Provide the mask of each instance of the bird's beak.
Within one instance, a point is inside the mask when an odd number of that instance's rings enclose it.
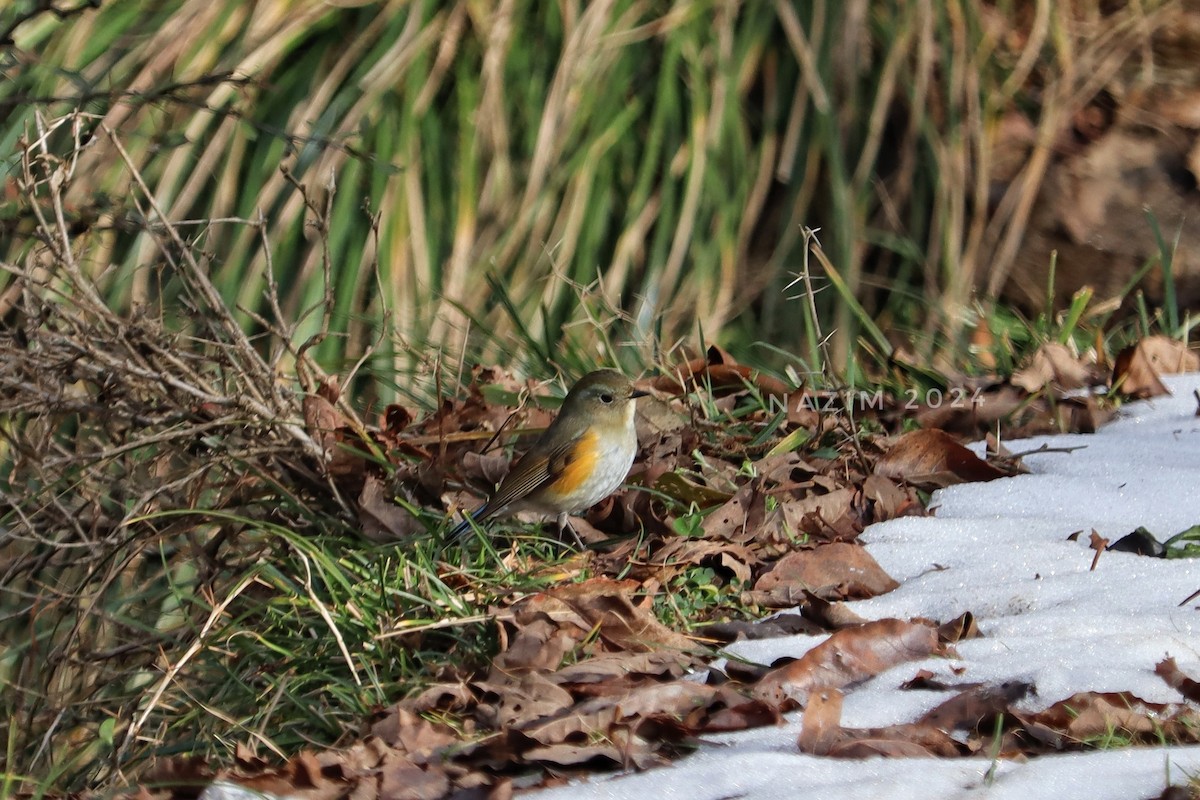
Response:
[[[631,392],[630,399],[636,399],[642,397],[649,396],[650,393],[643,390],[635,389]]]

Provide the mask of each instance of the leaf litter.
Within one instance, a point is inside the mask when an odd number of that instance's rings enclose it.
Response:
[[[899,585],[856,540],[873,522],[925,513],[923,492],[965,481],[991,480],[1022,473],[1020,458],[1001,452],[985,461],[963,446],[958,437],[975,435],[993,419],[980,414],[987,401],[940,416],[947,430],[927,428],[896,436],[864,432],[848,414],[816,410],[823,401],[735,363],[725,352],[714,349],[643,385],[658,391],[639,415],[640,455],[625,491],[593,508],[578,524],[584,539],[601,547],[575,558],[575,579],[488,609],[500,645],[490,665],[473,665],[379,712],[364,738],[338,749],[298,754],[279,767],[243,753],[227,768],[167,761],[154,776],[171,785],[181,777],[228,780],[262,791],[305,797],[448,797],[462,791],[506,792],[595,768],[649,768],[692,748],[706,734],[777,723],[787,710],[805,709],[800,750],[832,757],[966,755],[995,748],[1006,757],[1081,748],[1089,738],[1116,727],[1136,738],[1169,733],[1173,741],[1196,741],[1200,720],[1191,707],[1142,703],[1128,694],[1084,694],[1037,714],[1022,714],[1014,704],[1035,688],[1027,685],[972,685],[912,723],[880,729],[842,729],[841,699],[857,685],[898,664],[950,652],[955,642],[980,635],[969,612],[954,619],[861,620],[840,603],[890,592]],[[476,369],[465,400],[448,400],[426,418],[395,404],[382,411],[377,428],[357,426],[339,412],[337,384],[327,381],[304,405],[305,424],[325,454],[327,475],[357,498],[362,535],[374,541],[408,541],[425,533],[415,507],[463,508],[502,477],[511,458],[503,450],[553,417],[536,402],[513,409],[487,399],[488,394],[537,395],[540,388],[495,369]],[[1046,347],[1012,383],[987,389],[983,397],[1022,397],[997,404],[1022,414],[1022,427],[1062,426],[1064,417],[1049,412],[1093,373]],[[742,607],[712,606],[678,632],[661,622],[654,602],[698,570]],[[828,637],[795,660],[776,665],[715,664],[723,642],[798,633]],[[714,392],[727,413],[754,400],[736,424],[709,422],[683,402],[697,388]],[[1195,683],[1166,659],[1158,674],[1195,702]],[[1135,353],[1125,389],[1135,397],[1146,390],[1136,370],[1164,359]],[[896,426],[898,399],[870,414],[883,429]],[[764,397],[787,404],[782,422],[754,404]],[[752,622],[755,612],[787,606],[798,612]],[[1037,398],[1056,393],[1037,422]],[[942,685],[917,676],[909,690]],[[1083,430],[1099,422],[1087,415],[1073,419]]]

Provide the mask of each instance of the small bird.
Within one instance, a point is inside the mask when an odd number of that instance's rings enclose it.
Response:
[[[558,416],[508,472],[493,495],[450,532],[449,537],[463,537],[471,528],[471,521],[478,523],[494,515],[529,510],[556,515],[560,535],[568,529],[583,546],[568,524],[569,515],[590,507],[616,490],[627,476],[637,450],[635,423],[636,399],[647,394],[635,389],[625,376],[613,370],[598,370],[585,375],[567,393]]]

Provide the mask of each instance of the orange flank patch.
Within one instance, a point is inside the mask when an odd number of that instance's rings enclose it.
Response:
[[[571,456],[557,480],[549,487],[554,494],[561,496],[569,496],[579,491],[591,478],[599,457],[599,435],[594,431],[589,431],[583,435],[574,447]]]

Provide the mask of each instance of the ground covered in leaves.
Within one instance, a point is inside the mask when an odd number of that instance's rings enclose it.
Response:
[[[486,367],[456,379],[431,369],[428,410],[392,405],[364,417],[353,394],[316,367],[283,319],[261,320],[268,344],[247,337],[182,239],[162,244],[197,314],[186,335],[152,313],[116,314],[62,246],[53,282],[35,268],[11,268],[23,289],[9,297],[12,322],[0,331],[0,384],[5,410],[1,632],[12,645],[0,659],[9,732],[9,794],[132,787],[151,794],[188,796],[215,778],[312,797],[437,797],[545,784],[586,770],[652,766],[689,749],[704,734],[774,723],[788,709],[812,708],[806,743],[815,752],[965,753],[992,746],[1014,756],[1080,746],[1066,716],[1012,714],[1019,691],[968,690],[937,717],[896,731],[847,731],[837,726],[837,692],[902,661],[950,651],[962,637],[978,635],[970,618],[859,621],[841,603],[886,592],[897,586],[856,541],[866,526],[902,515],[924,515],[928,491],[957,482],[987,480],[1020,473],[1020,460],[993,440],[994,457],[982,461],[959,442],[992,434],[1095,429],[1111,412],[1116,393],[1076,391],[1105,383],[1130,397],[1159,393],[1158,372],[1197,369],[1195,354],[1171,338],[1147,337],[1111,364],[1048,340],[1010,380],[931,373],[894,358],[879,365],[879,389],[853,390],[748,368],[717,348],[646,370],[638,420],[639,453],[626,487],[574,523],[589,548],[572,554],[530,520],[502,521],[463,545],[444,542],[449,516],[474,505],[553,414],[560,387]],[[725,642],[801,631],[829,633],[827,642],[790,663],[713,665]],[[1191,709],[1151,709],[1170,735],[1186,742],[1198,729]],[[1107,724],[1122,698],[1084,699]],[[948,738],[935,733],[951,717],[971,732]]]
[[[777,723],[785,711],[805,709],[800,750],[829,757],[994,755],[1013,758],[1082,749],[1098,737],[1119,729],[1134,743],[1200,742],[1200,714],[1192,704],[1150,704],[1123,693],[1083,693],[1033,714],[1016,707],[1032,688],[1028,684],[971,685],[912,723],[881,729],[846,729],[839,724],[843,691],[895,665],[937,654],[952,655],[956,641],[981,635],[969,613],[954,619],[860,620],[841,601],[889,592],[897,585],[855,540],[867,525],[901,515],[925,515],[925,491],[963,481],[989,480],[1021,472],[1020,459],[1002,451],[983,462],[940,428],[897,433],[903,398],[889,397],[873,406],[857,395],[812,393],[751,372],[718,350],[640,385],[654,393],[639,415],[640,452],[627,489],[589,512],[577,527],[595,549],[555,563],[556,585],[487,609],[499,639],[492,662],[448,670],[439,682],[377,713],[366,736],[342,749],[302,753],[275,767],[242,746],[232,767],[172,763],[155,777],[169,781],[227,779],[264,791],[314,797],[410,797],[481,796],[552,783],[594,768],[649,768],[690,749],[703,735]],[[415,536],[420,522],[386,499],[395,486],[417,501],[435,492],[450,509],[472,503],[461,482],[491,485],[504,473],[507,451],[477,452],[499,429],[539,429],[550,415],[532,402],[520,411],[487,400],[488,395],[519,396],[540,390],[496,370],[478,370],[467,396],[422,419],[394,407],[370,436],[375,448],[418,456],[396,461],[390,489],[378,464],[343,446],[360,433],[343,423],[324,428],[331,463],[346,487],[359,490],[364,527],[376,536]],[[1060,392],[1061,371],[1082,366],[1050,348],[1012,383],[972,386],[973,400],[948,410],[927,405],[916,415],[937,413],[945,427],[975,436],[994,426],[988,402],[1020,397],[1026,430],[1060,428],[1065,407],[1075,427],[1094,427],[1103,411],[1095,396],[1069,399]],[[1130,394],[1153,395],[1158,372],[1195,368],[1194,356],[1163,341],[1145,340],[1118,363],[1116,378]],[[828,633],[828,638],[798,659],[772,665],[713,661],[723,644],[739,639],[800,633]],[[1158,665],[1158,674],[1193,703],[1200,702],[1198,684],[1168,659]],[[336,420],[332,391],[309,402],[309,423]],[[485,545],[506,552],[513,568],[530,568],[500,528]],[[698,392],[712,399],[707,419],[687,400]],[[469,572],[461,572],[460,591],[474,592]],[[1015,384],[1042,376],[1032,392]],[[918,675],[909,689],[928,688]]]

